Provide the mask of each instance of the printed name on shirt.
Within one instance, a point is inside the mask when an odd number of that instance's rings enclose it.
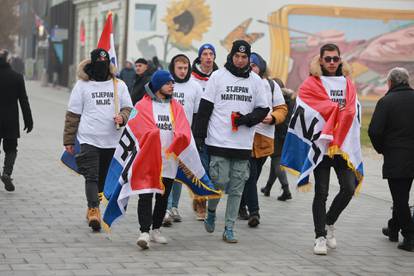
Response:
[[[178,101],[180,104],[184,106],[184,93],[182,92],[174,92],[173,95],[174,99]]]
[[[330,97],[332,101],[338,103],[340,107],[344,107],[346,103],[346,101],[344,95],[344,91],[340,89],[331,89],[330,92]]]
[[[157,126],[160,130],[172,130],[172,125],[170,121],[170,119],[168,115],[158,115],[158,119]]]
[[[248,95],[238,94],[241,93],[247,94],[250,92],[249,91],[248,87],[234,86],[226,86],[226,93],[222,94],[221,95],[221,100],[237,101],[252,102],[252,95]]]
[[[112,92],[94,92],[90,95],[92,95],[92,99],[96,99],[96,105],[110,105],[111,103],[111,99],[113,99],[114,95],[114,93]]]

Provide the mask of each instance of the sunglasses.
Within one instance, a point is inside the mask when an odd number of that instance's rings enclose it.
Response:
[[[338,56],[332,56],[334,57],[330,56],[326,56],[325,58],[324,56],[324,61],[328,63],[332,62],[333,61],[335,63],[339,62],[341,58]]]

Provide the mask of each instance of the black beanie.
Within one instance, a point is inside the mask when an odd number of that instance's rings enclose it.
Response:
[[[251,52],[251,45],[247,42],[244,40],[237,40],[233,42],[232,48],[230,54],[230,56],[233,56],[236,52],[245,53],[246,53],[249,58],[250,58]]]
[[[101,57],[105,58],[108,62],[109,64],[110,60],[109,55],[107,51],[101,48],[96,48],[98,49],[94,49],[90,54],[91,62],[93,64],[98,61],[99,58]]]

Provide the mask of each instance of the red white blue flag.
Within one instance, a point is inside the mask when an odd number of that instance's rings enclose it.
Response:
[[[110,59],[112,64],[117,68],[117,60],[116,56],[114,40],[113,31],[112,16],[112,12],[108,12],[107,19],[100,37],[97,47],[105,50],[109,53]]]

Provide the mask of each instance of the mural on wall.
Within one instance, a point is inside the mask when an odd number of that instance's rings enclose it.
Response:
[[[323,44],[332,42],[337,44],[341,50],[341,57],[352,65],[353,73],[353,78],[363,99],[375,99],[381,96],[387,91],[386,80],[386,74],[392,67],[399,66],[407,68],[410,73],[414,75],[414,14],[404,11],[399,11],[329,7],[303,6],[286,6],[269,16],[269,24],[271,31],[271,67],[272,75],[280,77],[284,80],[289,88],[296,89],[309,74],[309,62],[314,56],[319,54],[319,49]]]
[[[220,41],[220,44],[229,52],[230,52],[232,45],[233,41],[242,39],[246,41],[251,44],[252,44],[264,36],[264,33],[260,33],[256,32],[252,33],[247,33],[247,30],[253,19],[249,18],[250,19],[245,20],[229,33],[224,39]]]

